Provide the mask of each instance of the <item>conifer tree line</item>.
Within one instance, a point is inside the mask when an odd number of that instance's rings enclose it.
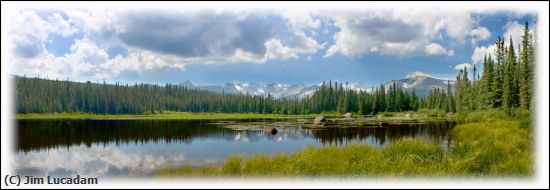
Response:
[[[452,92],[450,81],[447,82],[447,89],[436,88],[429,91],[428,95],[424,97],[417,96],[414,90],[405,90],[394,83],[387,88],[382,84],[371,92],[353,90],[340,83],[331,81],[325,82],[310,96],[300,99],[296,98],[276,99],[271,95],[263,96],[253,96],[246,94],[220,94],[178,85],[167,84],[163,86],[147,84],[123,85],[119,83],[111,84],[101,84],[88,82],[84,83],[55,80],[48,80],[37,78],[15,77],[16,87],[16,113],[56,113],[64,112],[71,113],[75,112],[105,114],[132,114],[155,113],[166,111],[197,112],[254,113],[305,114],[328,112],[337,112],[341,113],[352,112],[363,115],[384,112],[415,111],[419,109],[438,109],[447,112],[464,112],[497,108],[509,111],[515,108],[530,109],[533,92],[533,67],[535,51],[533,35],[529,31],[528,23],[526,22],[521,44],[517,53],[510,37],[509,45],[505,47],[504,40],[499,37],[496,42],[497,50],[492,54],[487,55],[483,62],[483,71],[481,77],[475,65],[473,69],[472,80],[470,80],[467,68],[461,69],[456,78],[455,93]]]
[[[342,113],[351,112],[362,114],[372,114],[380,112],[414,111],[420,108],[431,108],[435,109],[445,108],[447,95],[443,90],[435,89],[426,97],[418,97],[414,90],[407,91],[393,83],[387,90],[383,84],[372,92],[358,91],[346,87],[341,83],[329,81],[324,83],[310,96],[300,99],[275,99],[272,95],[262,96],[253,96],[245,94],[221,94],[183,86],[167,84],[163,86],[147,84],[123,85],[118,83],[112,84],[100,84],[88,82],[84,83],[36,78],[16,77],[16,103],[17,113],[59,113],[64,112],[71,113],[75,112],[105,114],[127,114],[160,113],[164,111],[199,112],[252,113],[306,114],[328,112],[338,112]]]
[[[386,112],[410,111],[419,109],[420,105],[419,97],[416,94],[414,90],[410,91],[405,91],[394,83],[390,85],[389,89],[385,89],[384,85],[380,85],[380,87],[371,92],[362,91],[357,91],[350,88],[345,88],[341,83],[329,81],[328,84],[324,82],[317,91],[315,91],[311,97],[307,97],[303,99],[303,103],[306,109],[304,113],[338,112],[342,113],[353,112],[363,115],[367,114],[371,114],[388,111]]]
[[[535,47],[533,34],[529,32],[529,26],[527,21],[524,26],[524,32],[521,38],[522,40],[520,46],[515,46],[512,40],[513,36],[509,37],[509,45],[505,46],[504,39],[499,36],[496,41],[496,51],[491,54],[485,56],[483,63],[483,69],[481,77],[480,77],[475,64],[473,68],[472,79],[470,82],[467,67],[460,70],[456,78],[456,112],[465,112],[477,110],[484,110],[496,108],[503,109],[506,113],[510,113],[514,109],[520,108],[530,110],[533,93],[533,70],[535,51]]]
[[[166,111],[205,112],[224,112],[228,113],[235,112],[274,113],[276,109],[284,109],[289,100],[275,101],[273,97],[251,96],[240,94],[219,94],[197,89],[192,89],[183,86],[167,84],[165,86],[146,84],[125,85],[115,84],[99,84],[88,82],[84,83],[54,80],[48,80],[36,78],[16,77],[17,99],[17,113],[45,113],[64,112],[71,113],[76,112],[106,114],[131,114],[154,113]]]
[[[414,92],[407,92],[393,85],[387,92],[382,86],[373,93],[369,93],[362,91],[358,92],[349,88],[345,88],[336,82],[323,83],[311,97],[288,99],[275,99],[271,95],[263,96],[252,96],[245,94],[219,94],[203,90],[168,84],[164,86],[147,84],[123,85],[118,83],[112,84],[100,84],[88,82],[84,83],[36,78],[16,77],[16,103],[17,113],[59,113],[63,112],[72,113],[76,112],[106,114],[130,114],[157,113],[165,111],[200,112],[253,113],[305,114],[327,112],[356,112],[364,114],[386,111],[402,111],[418,109],[419,101]]]

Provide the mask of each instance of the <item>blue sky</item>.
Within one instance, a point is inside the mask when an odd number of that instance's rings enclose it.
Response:
[[[199,10],[195,11],[180,11],[176,8],[164,11],[136,10],[67,9],[54,10],[26,9],[18,10],[8,26],[8,36],[12,74],[84,81],[99,81],[131,83],[139,82],[160,84],[169,83],[179,83],[189,79],[196,84],[222,84],[228,82],[285,83],[317,84],[323,81],[360,82],[367,86],[375,86],[388,81],[401,78],[412,72],[420,71],[442,78],[454,78],[457,72],[456,67],[479,65],[483,55],[490,53],[497,36],[514,35],[514,42],[519,41],[524,22],[534,23],[534,14],[520,13],[505,10],[488,12],[431,10],[379,10],[355,8],[349,10],[309,11],[283,10],[259,11],[250,10],[224,11]]]

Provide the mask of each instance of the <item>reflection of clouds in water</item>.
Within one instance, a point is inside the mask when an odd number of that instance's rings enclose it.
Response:
[[[242,141],[246,142],[250,141],[250,138],[247,131],[238,131],[235,135],[234,141]]]
[[[153,137],[129,136],[127,141],[112,140],[102,145],[101,141],[97,141],[89,148],[83,145],[56,144],[58,148],[45,149],[38,151],[20,152],[16,154],[13,164],[19,173],[36,176],[53,175],[67,176],[76,174],[102,176],[148,176],[158,169],[169,166],[192,165],[221,165],[227,156],[232,154],[251,155],[259,153],[268,154],[281,152],[290,153],[302,149],[307,145],[340,146],[350,143],[359,143],[372,144],[382,147],[397,139],[406,138],[432,138],[436,140],[447,137],[448,128],[442,127],[427,127],[404,126],[392,128],[346,128],[334,127],[312,128],[297,126],[278,126],[271,125],[249,126],[236,125],[226,129],[211,129],[203,133],[187,135],[190,131],[183,131],[177,135],[188,137],[189,141],[179,141],[173,136],[162,137],[168,133]],[[272,134],[267,130],[271,128],[277,128],[277,134]],[[63,145],[71,146],[63,149]],[[112,139],[118,139],[116,135]]]
[[[312,132],[299,128],[295,128],[287,127],[285,128],[277,128],[278,131],[277,134],[273,135],[266,131],[266,129],[250,130],[235,130],[232,136],[229,135],[225,137],[226,140],[238,142],[258,142],[261,138],[265,137],[269,140],[281,142],[281,141],[285,141],[290,139],[295,140],[301,140],[305,138],[313,138]]]
[[[295,140],[302,140],[306,138],[314,138],[308,132],[300,128],[282,128],[284,129],[280,129],[276,135],[268,135],[268,139],[275,141],[285,141],[290,139]]]
[[[96,147],[88,148],[81,146],[79,147],[71,147],[70,151],[63,149],[57,149],[45,151],[30,152],[26,154],[20,154],[16,155],[15,169],[22,174],[43,175],[69,176],[75,174],[97,176],[108,176],[137,174],[149,174],[155,170],[168,164],[180,163],[185,161],[184,155],[165,155],[147,154],[140,151],[129,153],[122,153],[119,149],[108,147]]]

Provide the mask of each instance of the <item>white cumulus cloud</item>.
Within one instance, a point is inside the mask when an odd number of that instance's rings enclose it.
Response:
[[[337,53],[350,57],[368,54],[375,54],[405,57],[420,55],[441,55],[454,56],[454,51],[434,42],[437,39],[441,39],[444,33],[456,42],[462,42],[469,37],[478,39],[488,38],[484,27],[478,26],[476,21],[471,16],[469,12],[449,12],[433,10],[414,10],[402,8],[389,11],[375,11],[365,12],[349,11],[345,13],[339,12],[329,12],[325,14],[333,20],[334,25],[341,30],[333,35],[335,43],[328,48],[324,57],[329,57]]]
[[[431,43],[425,47],[425,52],[426,50],[427,55],[433,55],[446,54],[450,56],[454,55],[454,51],[448,52],[445,48],[440,45],[435,43]]]
[[[231,12],[199,11],[191,13],[184,13],[175,11],[159,12],[152,12],[132,10],[124,11],[112,11],[105,9],[94,10],[82,9],[69,9],[61,13],[55,12],[43,17],[30,10],[24,10],[12,15],[8,32],[12,63],[10,68],[14,74],[24,74],[54,78],[62,78],[69,77],[76,80],[88,77],[101,78],[115,77],[125,70],[137,71],[138,73],[168,68],[184,69],[187,64],[220,64],[242,62],[263,63],[269,60],[285,60],[291,58],[297,58],[301,55],[310,55],[325,47],[310,36],[302,30],[320,27],[320,21],[307,14],[287,12],[283,15],[272,13],[257,13],[249,12],[237,13]],[[57,56],[47,51],[45,47],[46,42],[53,33],[66,37],[78,32],[84,33],[83,39],[76,39],[66,54]],[[115,48],[127,53],[109,56],[108,49]],[[282,26],[274,24],[273,19],[286,23]]]
[[[492,58],[495,58],[496,46],[494,43],[493,45],[492,45],[488,47],[484,46],[478,47],[475,48],[471,58],[473,64],[479,64],[483,62],[486,55],[488,58],[490,54]]]
[[[471,64],[467,63],[461,63],[463,64],[459,64],[454,67],[455,70],[460,70],[465,68],[469,70],[470,69],[473,67]]]
[[[279,39],[273,39],[266,42],[265,45],[267,49],[266,54],[266,58],[271,59],[276,58],[280,58],[284,60],[286,59],[293,58],[297,58],[296,54],[290,48],[283,46]]]
[[[9,38],[7,38],[7,43],[16,57],[27,58],[32,58],[37,56],[45,51],[45,47],[44,44],[50,34],[58,34],[64,36],[68,36],[77,32],[78,30],[67,22],[59,13],[54,13],[46,19],[39,16],[33,11],[25,10],[15,12],[17,13],[10,18],[8,23],[6,23],[8,34],[10,34]]]
[[[472,38],[471,40],[472,46],[476,46],[478,41],[482,40],[486,40],[490,38],[491,34],[489,30],[487,28],[483,27],[479,27],[470,31],[470,35]]]

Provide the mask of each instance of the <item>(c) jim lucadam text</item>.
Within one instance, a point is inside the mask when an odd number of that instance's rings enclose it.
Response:
[[[98,178],[94,177],[85,178],[78,175],[77,176],[73,178],[67,177],[55,177],[47,176],[46,180],[45,182],[43,177],[25,176],[24,177],[24,184],[98,184]]]

